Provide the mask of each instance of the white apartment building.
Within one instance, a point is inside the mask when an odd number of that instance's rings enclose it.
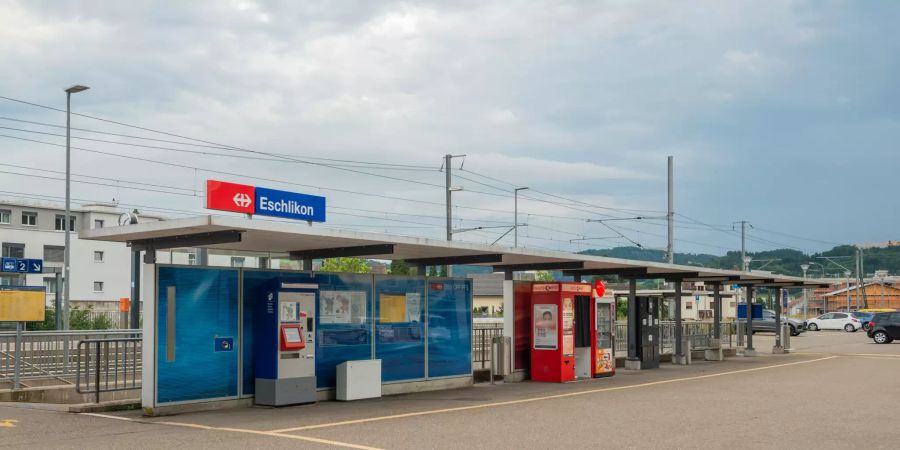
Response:
[[[91,307],[96,311],[117,311],[119,298],[130,298],[131,252],[125,244],[97,241],[85,241],[78,239],[78,230],[117,226],[120,215],[128,211],[112,203],[74,205],[71,209],[71,236],[70,293],[72,306]],[[0,285],[46,286],[48,305],[55,300],[57,272],[61,273],[63,264],[65,219],[64,205],[53,202],[0,199],[0,242],[3,257],[44,259],[43,274],[0,273]],[[298,262],[273,260],[265,256],[209,251],[208,266],[257,267],[262,264],[275,268],[292,266]],[[197,264],[198,256],[194,249],[176,249],[170,252],[157,251],[157,258],[160,263]],[[140,214],[139,222],[163,220],[162,217]]]

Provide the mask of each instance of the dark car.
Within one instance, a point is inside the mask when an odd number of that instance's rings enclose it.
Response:
[[[869,328],[867,332],[867,336],[873,339],[875,343],[882,344],[886,344],[891,342],[895,339],[900,339],[900,312],[892,312],[888,313],[876,313],[869,324]]]
[[[864,331],[868,331],[869,327],[869,324],[872,320],[875,314],[876,313],[870,312],[860,312],[857,311],[850,313],[855,317],[862,323],[863,327],[862,327]]]
[[[760,332],[775,332],[775,312],[771,310],[763,310],[762,318],[755,318],[753,321],[753,333]],[[790,328],[790,334],[795,337],[806,330],[805,323],[782,315],[781,320],[781,324],[788,324]],[[746,322],[746,319],[737,319],[738,322]]]

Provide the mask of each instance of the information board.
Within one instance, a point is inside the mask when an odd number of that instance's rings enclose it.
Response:
[[[14,322],[31,321],[45,321],[45,287],[7,286],[0,286],[0,321],[10,321]]]

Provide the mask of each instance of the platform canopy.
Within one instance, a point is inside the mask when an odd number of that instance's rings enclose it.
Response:
[[[497,272],[533,270],[561,270],[567,275],[616,275],[635,278],[732,283],[762,287],[828,287],[828,281],[773,274],[769,272],[747,272],[605,257],[527,248],[516,248],[414,237],[342,230],[310,225],[304,222],[286,222],[227,216],[206,215],[194,217],[141,223],[130,225],[92,229],[79,232],[79,239],[126,243],[138,250],[158,250],[181,247],[205,247],[224,250],[273,253],[299,259],[357,256],[374,259],[401,260],[420,266],[463,264],[490,266]]]

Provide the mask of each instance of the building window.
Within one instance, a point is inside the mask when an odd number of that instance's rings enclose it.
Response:
[[[195,253],[191,253],[189,254],[188,255],[188,265],[196,265],[197,263],[197,256]]]
[[[93,291],[98,293],[103,292],[104,288],[104,282],[100,281],[94,281],[93,284]]]
[[[736,307],[736,303],[732,301],[731,303],[730,301],[730,306],[731,308],[735,308]]]
[[[22,212],[22,225],[29,226],[36,226],[37,218],[37,212]]]
[[[45,245],[43,249],[43,259],[47,262],[64,262],[64,254],[65,246],[57,246]]]
[[[45,287],[47,294],[55,294],[57,286],[56,279],[55,277],[43,277],[43,283]]]
[[[104,260],[104,251],[94,251],[94,262],[101,262],[101,264]]]
[[[104,227],[104,220],[101,220],[97,219],[95,220],[94,221],[94,227],[95,229]]]
[[[6,225],[10,224],[11,216],[11,211],[9,210],[0,210],[0,224],[6,224]]]
[[[55,220],[55,230],[62,231],[65,229],[65,223],[64,225],[65,215],[56,215]],[[72,231],[74,230],[75,216],[69,216],[69,230]]]
[[[689,301],[685,303],[685,306],[687,310],[691,310],[692,308],[692,302]]]
[[[17,243],[2,243],[2,257],[17,258],[24,258],[25,245]]]
[[[244,257],[231,257],[231,267],[244,267],[245,259]]]

